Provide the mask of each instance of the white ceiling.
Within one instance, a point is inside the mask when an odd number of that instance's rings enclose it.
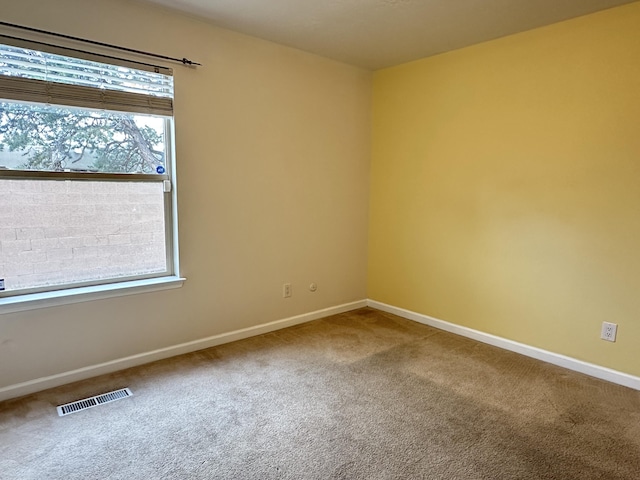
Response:
[[[370,69],[376,69],[394,65],[564,20],[635,1],[631,0],[145,0],[204,18],[219,26]]]

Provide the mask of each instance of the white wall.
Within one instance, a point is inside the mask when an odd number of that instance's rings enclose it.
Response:
[[[2,20],[179,57],[186,56],[204,65],[194,70],[175,65],[175,104],[180,241],[182,273],[188,280],[181,289],[0,315],[0,388],[23,382],[365,298],[370,127],[370,73],[306,53],[217,28],[197,20],[143,4],[118,0],[20,0],[0,0]],[[281,290],[283,282],[293,283],[293,298],[282,299]],[[320,286],[314,294],[305,287],[313,281]]]

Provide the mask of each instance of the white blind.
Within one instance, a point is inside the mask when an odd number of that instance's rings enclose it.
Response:
[[[107,64],[6,45],[0,45],[0,97],[8,100],[27,101],[59,105],[162,115],[171,115],[173,110],[173,78],[169,75],[122,66]]]

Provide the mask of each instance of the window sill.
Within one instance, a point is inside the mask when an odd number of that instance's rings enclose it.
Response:
[[[110,298],[171,289],[180,288],[186,279],[174,276],[156,278],[77,288],[16,296],[12,297],[0,298],[0,314],[4,314],[43,308]]]

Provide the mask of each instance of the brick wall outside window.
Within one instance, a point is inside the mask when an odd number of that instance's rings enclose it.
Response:
[[[2,179],[0,183],[0,279],[4,278],[6,290],[97,280],[107,278],[163,272],[166,268],[165,248],[164,201],[161,183],[92,181],[12,180]]]

